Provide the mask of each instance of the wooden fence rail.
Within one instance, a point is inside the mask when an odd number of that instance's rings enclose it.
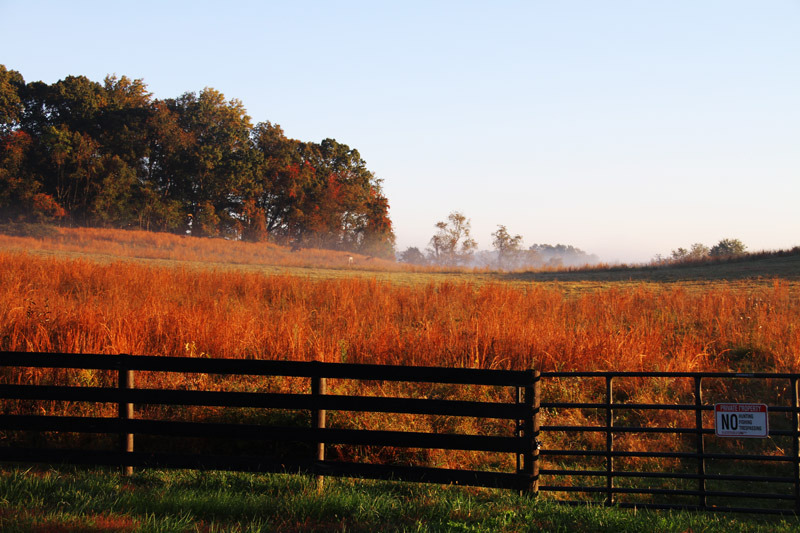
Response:
[[[535,486],[535,436],[529,428],[534,428],[534,372],[282,361],[209,359],[118,355],[89,355],[0,352],[0,367],[112,370],[118,373],[118,387],[0,384],[0,400],[45,400],[65,402],[101,402],[118,404],[118,417],[0,414],[0,431],[119,434],[119,450],[79,450],[10,446],[0,447],[0,461],[53,462],[101,465],[121,465],[124,473],[130,474],[133,467],[199,468],[269,472],[303,472],[321,476],[341,476],[445,483],[528,490]],[[513,472],[502,472],[398,465],[364,464],[325,460],[325,444],[478,451],[516,454],[518,468]],[[432,433],[405,431],[339,429],[326,427],[326,412],[332,410],[379,413],[492,418],[515,421],[516,430],[507,436]],[[403,381],[516,388],[516,402],[498,402],[332,395],[326,394],[326,382],[330,378],[381,381]],[[310,378],[310,394],[134,389],[134,371],[221,374],[237,376],[277,376]],[[146,404],[303,410],[312,412],[309,427],[136,419],[133,406]],[[299,443],[309,444],[314,452],[304,459],[263,456],[214,455],[207,453],[173,453],[136,451],[133,436],[183,437]]]

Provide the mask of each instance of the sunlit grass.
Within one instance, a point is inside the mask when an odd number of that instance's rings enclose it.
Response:
[[[796,519],[763,518],[681,512],[634,511],[599,507],[568,507],[506,491],[444,487],[432,485],[326,479],[323,491],[318,493],[313,478],[288,475],[263,475],[178,471],[152,471],[137,473],[131,478],[120,478],[115,472],[88,470],[10,470],[0,472],[0,529],[5,532],[108,531],[202,531],[206,532],[273,531],[604,531],[612,532],[745,531],[795,531],[799,524]]]
[[[769,284],[774,276],[784,279],[794,287],[800,286],[800,251],[753,254],[753,260],[722,260],[665,266],[641,265],[599,265],[583,268],[544,267],[533,270],[502,272],[486,268],[444,267],[411,265],[340,251],[309,249],[295,250],[269,243],[236,242],[218,238],[200,238],[164,233],[96,228],[66,228],[38,225],[0,226],[0,251],[25,251],[32,254],[65,259],[87,259],[99,263],[134,262],[151,266],[254,272],[269,275],[290,275],[318,279],[364,278],[390,282],[396,285],[438,283],[446,281],[479,284],[500,282],[523,287],[533,282],[544,282],[565,293],[572,294],[598,289],[646,284],[654,287],[662,283],[678,283],[690,290],[722,286],[761,287]]]
[[[573,293],[551,284],[529,283],[522,285],[452,281],[407,284],[357,277],[326,279],[241,271],[158,266],[136,262],[101,262],[0,251],[0,297],[5,304],[0,310],[0,350],[212,356],[463,367],[555,370],[680,371],[721,370],[797,371],[800,354],[800,301],[794,284],[776,279],[764,284],[684,288],[683,284],[613,284]]]

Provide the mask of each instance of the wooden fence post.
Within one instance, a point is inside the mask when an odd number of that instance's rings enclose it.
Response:
[[[541,373],[537,370],[531,370],[531,382],[524,389],[524,404],[526,408],[526,418],[523,424],[523,428],[526,445],[526,449],[523,458],[523,473],[527,476],[529,481],[527,486],[523,492],[532,496],[537,496],[539,491],[539,446],[538,439],[540,431]]]
[[[134,385],[134,371],[127,368],[126,360],[127,356],[123,354],[120,358],[120,367],[118,371],[118,387],[120,391],[131,389]],[[134,418],[134,408],[133,403],[125,402],[121,400],[118,405],[118,412],[120,420],[123,422]],[[134,435],[131,433],[123,432],[119,434],[120,444],[120,449],[122,452],[129,453],[134,451]],[[133,467],[123,463],[121,470],[122,476],[131,476],[133,473]]]
[[[325,378],[319,375],[314,375],[311,380],[311,389],[312,397],[319,400],[322,395],[326,394],[327,390]],[[316,429],[324,429],[326,424],[326,410],[316,407],[312,412],[312,426]],[[325,442],[320,440],[316,443],[315,460],[321,462],[325,460]],[[323,488],[323,476],[317,473],[316,479],[317,489],[319,493]]]
[[[532,453],[533,481],[533,485],[532,490],[535,497],[539,492],[539,472],[540,468],[539,461],[539,441],[541,422],[540,406],[541,404],[541,371],[535,370],[533,374],[533,414],[532,443],[533,449]]]

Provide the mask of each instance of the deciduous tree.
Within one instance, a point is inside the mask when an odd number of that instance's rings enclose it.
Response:
[[[410,247],[405,250],[399,254],[399,261],[410,264],[416,264],[423,265],[427,263],[427,260],[424,254],[416,247]]]
[[[443,265],[452,266],[466,263],[477,248],[477,242],[470,237],[471,223],[462,212],[455,211],[448,215],[448,221],[440,221],[435,224],[437,231],[431,239],[429,244],[428,251],[431,261]]]
[[[501,269],[506,268],[512,268],[516,265],[518,257],[521,251],[523,237],[520,235],[511,236],[508,232],[506,226],[502,225],[498,225],[497,231],[492,233],[493,239],[493,245],[497,252],[498,258],[498,264]]]
[[[22,99],[20,95],[20,91],[25,85],[23,77],[19,72],[12,70],[7,70],[4,65],[0,65],[0,135],[4,135],[9,133],[19,125],[23,110]]]
[[[266,122],[253,127],[241,102],[208,87],[198,94],[190,91],[174,99],[154,100],[143,81],[108,75],[101,85],[82,76],[70,76],[51,85],[41,82],[25,83],[21,75],[0,65],[0,217],[16,219],[28,213],[32,218],[66,216],[71,223],[128,226],[134,224],[144,229],[183,232],[258,240],[271,239],[288,244],[344,249],[384,257],[394,256],[394,235],[387,202],[380,181],[367,167],[358,151],[331,138],[318,143],[287,139],[280,127]]]
[[[725,257],[741,255],[745,253],[747,247],[738,239],[734,239],[726,238],[721,240],[709,250],[709,255],[713,257]]]

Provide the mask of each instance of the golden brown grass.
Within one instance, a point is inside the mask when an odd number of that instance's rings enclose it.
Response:
[[[485,273],[432,276],[424,273],[412,283],[406,283],[408,272],[398,272],[401,284],[377,279],[370,272],[347,269],[346,254],[323,252],[305,265],[318,267],[326,261],[342,275],[328,279],[222,267],[232,261],[254,264],[285,261],[298,266],[309,257],[262,245],[105,230],[60,230],[64,241],[0,236],[0,349],[31,352],[116,353],[309,360],[460,367],[556,370],[675,371],[800,371],[800,303],[796,283],[778,279],[748,283],[663,284],[643,282],[573,284],[492,280]],[[300,391],[309,386],[305,380],[241,381],[235,384],[210,376],[152,374],[138,378],[137,386],[178,388]],[[456,429],[451,420],[332,414],[331,422],[342,427],[393,427],[424,431],[495,431],[478,421],[461,421]],[[631,380],[616,387],[621,397],[637,403],[673,402],[689,388]],[[8,382],[54,381],[86,385],[112,379],[90,371],[48,373],[25,368],[4,378]],[[591,393],[602,394],[602,382],[579,388],[567,382],[549,392],[549,400],[587,398]],[[376,393],[390,395],[442,395],[450,390],[387,384]],[[383,451],[340,449],[342,456],[382,458]],[[330,383],[332,394],[364,392],[354,383]],[[428,463],[446,465],[438,454],[419,452]],[[168,410],[149,407],[141,416],[169,416]],[[623,437],[618,445],[635,450],[644,445],[641,439],[626,443]],[[113,417],[114,406],[86,406]],[[569,419],[581,423],[595,415],[572,413]],[[206,410],[193,416],[211,418],[228,415]],[[169,259],[167,264],[124,258]],[[474,399],[485,393],[476,390],[469,393]],[[656,411],[641,416],[658,419]],[[65,412],[46,405],[47,412]],[[472,455],[471,461],[491,461]],[[451,455],[463,462],[464,454]]]
[[[312,267],[360,269],[378,268],[383,269],[398,269],[395,262],[339,251],[313,249],[294,250],[269,243],[253,243],[213,238],[201,238],[136,230],[122,230],[98,228],[71,228],[41,227],[41,236],[35,237],[0,234],[0,249],[33,251],[68,254],[90,254],[94,260],[110,260],[123,258],[161,260],[217,264],[266,265],[282,267]],[[354,265],[349,265],[349,256],[355,257]]]
[[[85,260],[40,257],[22,253],[1,253],[0,320],[0,348],[8,350],[151,354],[156,355],[207,354],[213,357],[243,357],[487,368],[538,368],[542,370],[736,370],[797,371],[800,352],[800,303],[792,286],[778,280],[757,289],[718,288],[685,290],[681,285],[635,285],[584,292],[570,297],[552,286],[533,283],[522,288],[498,283],[475,285],[463,282],[396,286],[385,282],[356,278],[317,281],[295,276],[265,276],[259,273],[154,267],[129,262],[101,263]]]

